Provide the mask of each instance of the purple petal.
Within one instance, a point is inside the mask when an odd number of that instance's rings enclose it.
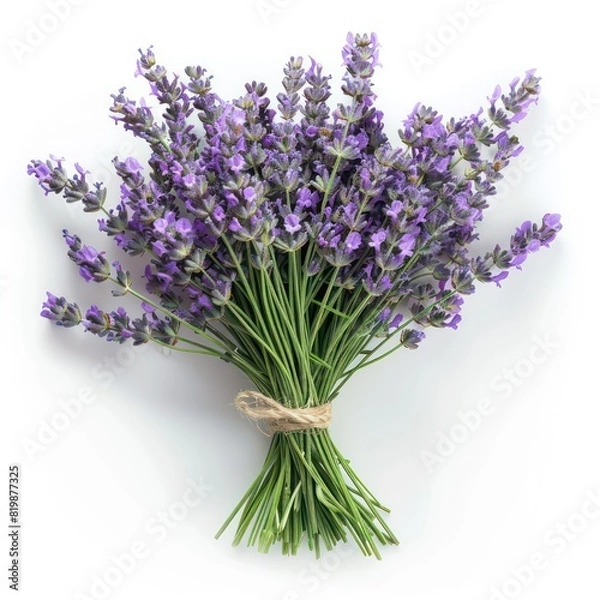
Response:
[[[491,276],[491,281],[495,283],[497,287],[501,287],[501,286],[500,282],[507,278],[510,272],[506,271],[501,271],[500,273],[492,277]]]
[[[354,231],[349,234],[346,239],[346,249],[353,251],[359,248],[362,242],[361,237],[359,233]]]
[[[301,229],[300,219],[297,215],[292,213],[286,216],[284,223],[284,227],[288,233],[292,234]]]

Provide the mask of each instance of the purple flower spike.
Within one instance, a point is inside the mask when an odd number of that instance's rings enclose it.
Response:
[[[110,327],[110,321],[107,314],[99,309],[96,305],[92,305],[86,312],[82,324],[85,330],[91,333],[101,336],[105,335],[108,331]]]
[[[109,340],[142,343],[154,338],[171,344],[176,338],[171,321],[160,321],[158,305],[200,330],[211,320],[220,318],[229,303],[247,299],[242,282],[262,281],[252,270],[286,269],[279,283],[294,289],[287,277],[300,267],[314,283],[313,298],[322,298],[317,278],[337,273],[330,296],[341,304],[324,321],[343,311],[346,300],[375,312],[363,318],[388,332],[402,326],[400,312],[409,311],[420,326],[458,327],[461,297],[474,292],[478,283],[502,284],[512,268],[520,269],[529,255],[550,244],[562,227],[559,215],[547,213],[539,224],[528,220],[515,230],[509,244],[477,257],[470,254],[471,244],[478,239],[477,229],[507,165],[525,149],[513,130],[538,100],[541,82],[533,69],[503,87],[495,86],[487,98],[487,111],[481,106],[465,118],[448,120],[433,108],[417,102],[399,130],[399,145],[385,135],[382,112],[376,109],[373,77],[380,62],[380,44],[376,34],[348,34],[342,53],[344,102],[330,106],[331,78],[314,58],[291,57],[285,65],[281,91],[269,99],[265,83],[247,83],[238,99],[224,100],[213,91],[211,78],[202,66],[188,66],[182,79],[158,63],[152,48],[139,52],[136,74],[147,80],[155,110],[145,100],[133,101],[121,88],[112,98],[111,117],[149,145],[149,160],[143,164],[132,156],[114,159],[113,164],[120,181],[120,200],[99,221],[99,228],[127,254],[146,258],[143,280],[153,302],[143,304],[144,316],[130,321],[125,311],[104,312],[94,305],[84,314],[83,328]],[[45,192],[61,194],[67,202],[81,202],[86,212],[103,210],[107,189],[99,182],[91,183],[89,171],[76,162],[73,176],[66,173],[63,159],[52,156],[47,161],[32,160],[26,168]],[[112,271],[104,254],[64,231],[69,255],[86,281],[114,281],[113,296],[124,295],[137,289],[133,276],[117,262]],[[42,310],[45,317],[70,324],[82,318],[62,300],[50,295]],[[402,332],[401,344],[412,349],[424,338],[421,331]],[[304,253],[290,270],[287,255]]]
[[[80,275],[88,282],[92,281],[99,282],[105,281],[111,274],[110,265],[103,255],[103,252],[99,252],[90,246],[84,246],[78,236],[70,235],[67,230],[63,230],[63,236],[69,248],[68,255],[71,260],[80,266]]]
[[[34,176],[37,179],[40,186],[44,191],[47,196],[50,193],[61,193],[67,185],[68,181],[68,177],[65,170],[62,166],[62,159],[53,158],[44,162],[37,160],[32,160],[27,168],[27,173]]]
[[[70,303],[63,297],[58,297],[47,291],[47,299],[42,306],[41,316],[55,322],[58,326],[71,327],[80,324],[82,320],[79,308],[76,303]]]

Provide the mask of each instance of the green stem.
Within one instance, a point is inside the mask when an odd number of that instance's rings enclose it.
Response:
[[[446,300],[457,293],[453,290],[448,292],[440,299],[425,307],[415,315],[389,334],[379,343],[373,348],[366,352],[365,355],[356,365],[344,372],[342,377],[332,395],[337,395],[339,391],[352,375],[356,373],[357,371],[382,360],[403,346],[401,342],[395,345],[390,349],[374,358],[370,358],[389,342],[389,340],[416,320],[427,314],[431,310],[440,303]]]
[[[215,536],[220,537],[236,516],[240,514],[233,544],[239,544],[245,537],[249,546],[257,544],[260,551],[267,552],[274,543],[281,542],[282,554],[295,555],[302,540],[302,534],[306,533],[309,548],[319,557],[322,545],[328,550],[352,536],[363,554],[381,559],[379,546],[389,544],[397,545],[398,541],[384,520],[381,513],[390,511],[380,504],[354,472],[331,440],[327,429],[300,431],[275,434],[259,475]]]

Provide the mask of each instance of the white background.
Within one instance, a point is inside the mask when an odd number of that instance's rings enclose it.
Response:
[[[6,4],[0,28],[2,65],[2,211],[0,245],[0,308],[2,316],[2,469],[19,462],[22,473],[22,552],[21,597],[25,599],[232,598],[287,600],[357,597],[450,600],[600,598],[600,506],[592,509],[591,497],[600,504],[597,368],[596,253],[598,210],[597,160],[600,105],[596,19],[582,0],[556,4],[510,1],[404,3],[300,0],[147,3],[88,0],[57,5],[33,0]],[[383,48],[375,85],[391,136],[418,100],[458,118],[477,109],[494,88],[535,66],[544,80],[541,101],[518,131],[530,162],[513,168],[482,228],[482,249],[507,240],[517,224],[553,211],[563,214],[564,229],[553,246],[533,256],[498,289],[487,285],[466,301],[459,331],[432,331],[418,352],[402,351],[353,380],[336,403],[332,435],[367,484],[392,511],[388,519],[402,545],[383,549],[383,561],[363,557],[349,544],[317,563],[306,550],[294,559],[231,545],[232,529],[216,542],[212,537],[259,469],[269,442],[231,408],[232,399],[248,382],[221,362],[108,344],[78,329],[65,331],[38,317],[46,289],[80,303],[116,307],[106,288],[81,281],[66,255],[60,231],[64,227],[112,253],[113,248],[95,228],[95,218],[53,196],[46,199],[25,172],[27,161],[53,153],[81,163],[119,190],[106,167],[113,155],[142,152],[140,145],[108,119],[109,95],[125,84],[137,98],[147,90],[133,75],[138,48],[154,44],[159,61],[175,71],[200,63],[213,74],[216,91],[226,99],[239,95],[246,80],[265,80],[275,96],[283,64],[290,55],[314,56],[340,82],[342,46],[348,31],[378,32]],[[146,551],[125,576],[113,564],[133,549]],[[63,403],[81,406],[79,398],[94,399],[65,423]],[[196,500],[189,482],[202,482],[204,498],[189,510],[180,502]],[[3,575],[8,565],[8,537],[1,535],[0,554]],[[157,527],[161,511],[171,512],[173,528]],[[479,420],[471,413],[477,406],[491,408]],[[471,414],[472,432],[460,425]],[[4,493],[0,523],[7,521]],[[9,585],[2,574],[2,598]]]

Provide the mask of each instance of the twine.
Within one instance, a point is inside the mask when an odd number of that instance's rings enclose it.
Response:
[[[263,421],[267,427],[267,431],[262,430],[259,424],[258,428],[268,437],[277,432],[285,432],[300,431],[314,428],[319,429],[324,429],[328,427],[331,421],[332,412],[330,403],[312,407],[302,408],[288,408],[275,400],[258,392],[246,390],[239,393],[234,400],[235,407],[243,414],[255,421]]]

